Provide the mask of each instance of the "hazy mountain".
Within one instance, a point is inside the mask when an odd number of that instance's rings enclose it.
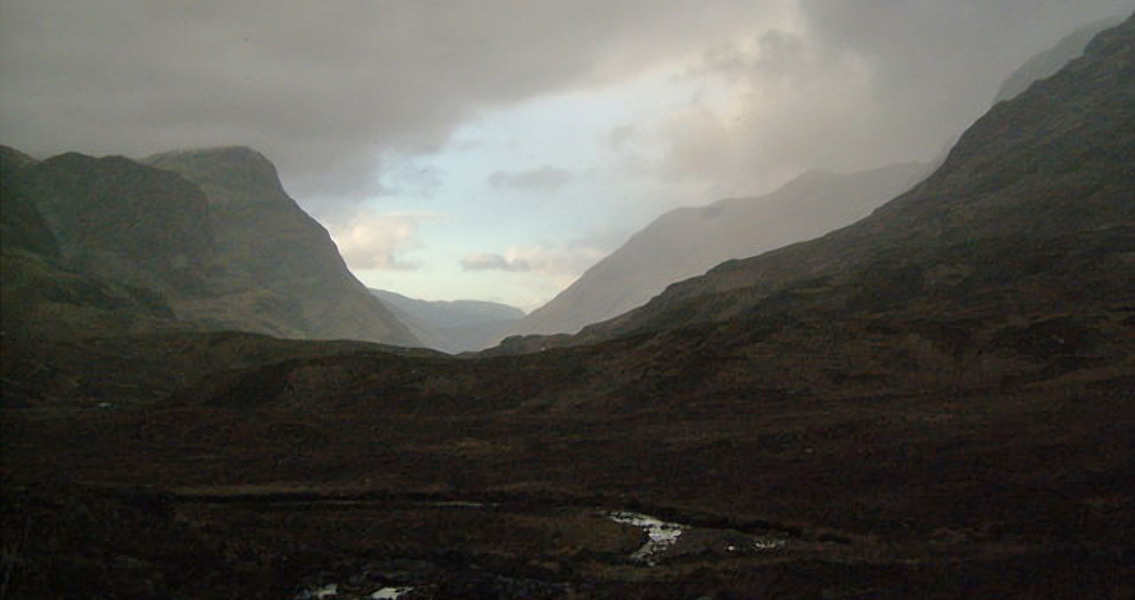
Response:
[[[645,303],[670,284],[693,277],[726,260],[746,258],[795,242],[816,237],[865,217],[873,209],[907,189],[945,160],[946,152],[931,165],[898,165],[847,175],[811,171],[767,196],[723,200],[702,208],[680,208],[662,216],[592,268],[550,302],[531,313],[509,330],[509,335],[573,333],[587,325],[616,317]],[[1023,64],[1002,84],[995,101],[999,102],[1015,97],[1036,81],[1049,77],[1079,55],[1098,32],[1121,23],[1122,18],[1113,18],[1083,27]]]
[[[1052,76],[1072,60],[1080,56],[1090,41],[1100,32],[1121,23],[1122,16],[1090,24],[1068,35],[1051,48],[1033,57],[1011,74],[1001,86],[995,98],[995,102],[1009,100],[1022,92],[1034,82]]]
[[[500,303],[467,300],[449,301],[428,301],[410,298],[390,291],[371,289],[371,293],[377,297],[395,314],[426,347],[455,354],[463,352],[480,350],[496,343],[506,329],[524,316],[523,310]]]
[[[863,286],[862,294],[894,293],[908,301],[921,295],[935,296],[970,280],[976,273],[1001,274],[1007,281],[1029,273],[1005,272],[1009,263],[1020,268],[1018,246],[1027,240],[1034,249],[1044,240],[1080,235],[1093,238],[1088,248],[1110,234],[1125,241],[1135,216],[1135,72],[1132,19],[1096,38],[1079,58],[1052,77],[1038,82],[1012,100],[997,104],[963,135],[942,166],[924,181],[855,224],[817,239],[776,250],[754,258],[723,263],[705,275],[675,285],[643,307],[609,322],[585,329],[575,343],[649,330],[736,317],[767,303],[804,302],[853,283]],[[1015,301],[1024,305],[1049,299],[1043,293],[1074,293],[1071,289],[1025,291],[1016,280]],[[900,278],[877,290],[870,287],[875,268]],[[1131,262],[1116,259],[1115,276],[1131,277]],[[967,249],[975,251],[969,257],[950,264],[937,264],[944,255],[964,255]],[[1073,271],[1064,282],[1072,286],[1076,275]]]
[[[584,326],[614,317],[641,305],[673,283],[700,274],[725,260],[748,257],[794,242],[815,237],[868,215],[870,211],[909,187],[926,171],[926,165],[911,163],[845,175],[818,171],[806,173],[778,190],[764,196],[721,200],[705,207],[677,209],[664,214],[590,269],[560,294],[510,328],[509,334],[576,332]]]

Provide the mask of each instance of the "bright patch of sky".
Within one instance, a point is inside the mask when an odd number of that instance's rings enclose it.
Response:
[[[543,304],[631,234],[670,207],[707,202],[710,198],[682,198],[673,185],[662,186],[653,171],[666,147],[655,139],[654,124],[694,101],[699,91],[692,82],[679,77],[680,67],[670,66],[619,86],[547,96],[491,111],[457,130],[438,152],[406,157],[385,156],[387,168],[380,180],[385,193],[366,204],[374,219],[402,219],[413,231],[399,250],[398,262],[407,268],[354,269],[366,285],[425,299],[476,298],[501,301],[529,311]],[[508,268],[470,268],[469,258],[491,254],[505,258]],[[335,235],[342,247],[343,233]]]

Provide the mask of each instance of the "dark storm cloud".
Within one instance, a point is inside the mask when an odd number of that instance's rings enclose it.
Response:
[[[384,155],[436,149],[459,122],[480,110],[571,86],[615,80],[659,55],[696,47],[702,38],[724,36],[763,11],[749,3],[720,0],[669,0],[647,3],[636,0],[503,0],[491,3],[457,0],[350,0],[314,3],[303,0],[159,3],[142,0],[6,0],[0,7],[0,104],[3,141],[39,155],[71,150],[138,155],[187,146],[242,144],[255,146],[277,162],[288,184],[301,194],[342,195],[380,187],[373,172]]]

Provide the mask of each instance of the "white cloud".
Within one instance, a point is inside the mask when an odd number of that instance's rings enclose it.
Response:
[[[365,207],[361,207],[342,217],[328,219],[327,228],[348,266],[354,270],[409,271],[421,268],[421,263],[413,260],[407,260],[404,255],[423,246],[419,238],[419,225],[421,220],[435,218],[436,216],[423,213],[380,213]]]
[[[467,271],[480,270],[495,270],[536,274],[549,281],[558,289],[568,286],[587,269],[609,253],[611,244],[605,235],[595,235],[565,244],[546,243],[535,245],[509,247],[504,253],[478,253],[469,255],[461,261],[462,268]]]

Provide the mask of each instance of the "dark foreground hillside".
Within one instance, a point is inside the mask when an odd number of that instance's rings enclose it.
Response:
[[[1135,20],[1103,34],[1062,72],[996,108],[966,135],[937,174],[866,221],[825,239],[726,266],[679,287],[586,343],[525,354],[459,359],[421,352],[395,354],[376,346],[291,346],[270,338],[172,333],[165,338],[112,336],[59,345],[4,337],[4,399],[2,427],[4,597],[729,599],[734,598],[1129,598],[1135,596],[1135,451],[1135,235],[1131,187]]]

